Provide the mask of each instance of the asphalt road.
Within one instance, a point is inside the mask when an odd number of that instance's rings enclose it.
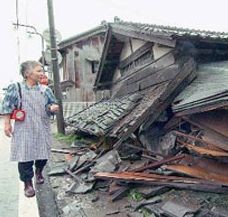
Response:
[[[24,196],[23,187],[23,182],[19,181],[17,168],[17,162],[9,162],[10,144],[10,139],[5,136],[3,130],[3,120],[0,116],[0,216],[3,217],[39,217],[36,197],[30,198],[29,199]]]

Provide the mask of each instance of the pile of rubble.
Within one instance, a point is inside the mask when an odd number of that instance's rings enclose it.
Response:
[[[115,201],[127,195],[130,189],[142,186],[147,186],[147,192],[143,192],[146,199],[134,206],[134,211],[146,206],[155,216],[193,216],[197,213],[201,213],[201,216],[228,216],[217,212],[215,208],[206,210],[202,204],[193,205],[187,202],[170,200],[154,197],[174,189],[180,189],[191,190],[195,192],[207,192],[222,194],[228,194],[228,169],[227,165],[228,149],[228,113],[227,109],[228,77],[227,69],[224,68],[224,62],[220,63],[200,65],[197,71],[197,78],[169,104],[165,107],[161,104],[156,104],[155,113],[159,109],[159,115],[154,115],[153,111],[137,112],[143,111],[143,107],[146,103],[153,107],[152,96],[149,90],[146,94],[138,93],[119,98],[100,102],[81,112],[67,119],[68,130],[79,135],[85,139],[75,141],[74,146],[69,150],[51,150],[55,152],[61,152],[68,155],[67,163],[51,170],[48,175],[67,174],[75,180],[66,192],[73,194],[86,193],[94,189],[105,189],[110,195],[111,201]],[[130,113],[131,121],[127,121]],[[141,120],[139,125],[135,120]],[[88,137],[91,142],[85,142]],[[165,100],[170,100],[168,96]],[[134,119],[134,124],[130,124]]]

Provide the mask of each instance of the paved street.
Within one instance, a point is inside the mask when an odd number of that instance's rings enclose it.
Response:
[[[3,127],[3,120],[4,119],[0,118],[0,174],[0,212],[0,216],[5,217],[38,217],[38,210],[37,206],[36,197],[28,199],[24,197],[23,188],[23,183],[19,181],[18,176],[17,167],[17,163],[9,161],[10,139],[4,136]]]

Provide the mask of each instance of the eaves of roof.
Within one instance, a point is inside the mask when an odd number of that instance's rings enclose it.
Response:
[[[84,32],[71,37],[61,41],[58,45],[59,46],[59,50],[63,49],[69,46],[71,46],[71,45],[81,41],[89,37],[93,36],[97,34],[106,32],[107,28],[106,25],[100,25],[96,27]]]

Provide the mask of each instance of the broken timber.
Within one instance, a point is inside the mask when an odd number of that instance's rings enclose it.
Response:
[[[153,123],[161,113],[161,112],[167,108],[167,107],[181,90],[195,77],[195,73],[194,75],[196,65],[193,59],[189,58],[183,65],[178,67],[178,72],[174,79],[168,82],[161,84],[153,86],[143,99],[140,104],[135,108],[131,114],[132,118],[128,121],[128,115],[114,128],[110,134],[111,138],[116,136],[120,139],[114,144],[115,149],[116,148],[123,143],[122,142],[128,138],[148,117],[150,114],[150,122]]]
[[[191,178],[172,176],[159,175],[155,174],[139,173],[130,172],[116,173],[103,173],[101,172],[94,175],[98,179],[110,180],[115,180],[124,181],[132,183],[140,183],[145,185],[147,184],[149,185],[170,187],[184,189],[200,191],[208,192],[221,193],[228,193],[228,187],[215,183],[207,181],[201,179]]]

